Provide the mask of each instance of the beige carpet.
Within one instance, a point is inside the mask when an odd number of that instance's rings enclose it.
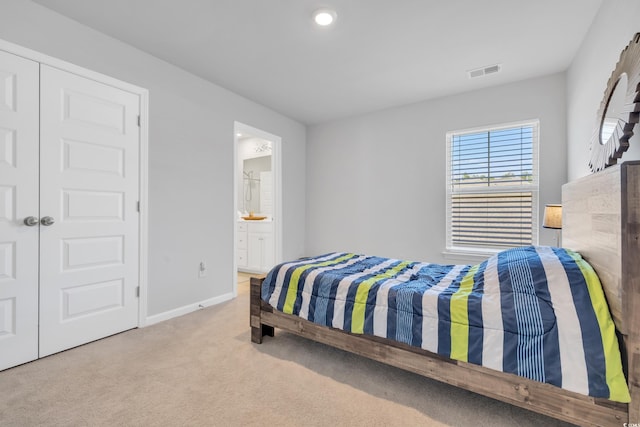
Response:
[[[520,409],[278,331],[275,338],[266,337],[262,345],[251,344],[248,322],[248,281],[239,283],[239,297],[235,300],[142,329],[133,330],[5,371],[0,373],[0,426],[259,426],[266,425],[293,426],[560,426],[566,424]]]

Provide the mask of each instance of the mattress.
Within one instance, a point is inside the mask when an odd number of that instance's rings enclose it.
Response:
[[[263,300],[279,311],[298,316],[318,324],[357,334],[367,334],[394,340],[454,359],[517,375],[590,396],[621,402],[630,402],[615,330],[598,277],[591,266],[577,253],[566,249],[541,246],[526,246],[503,251],[476,265],[444,265],[338,252],[282,263],[271,270],[263,282],[261,294]]]

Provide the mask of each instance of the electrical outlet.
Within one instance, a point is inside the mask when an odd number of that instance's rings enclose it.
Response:
[[[199,277],[201,278],[206,276],[207,274],[207,267],[204,261],[201,261],[199,265],[198,276]]]

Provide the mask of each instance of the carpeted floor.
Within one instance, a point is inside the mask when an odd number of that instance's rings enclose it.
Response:
[[[562,426],[566,424],[471,393],[288,334],[276,331],[276,338],[266,337],[262,345],[251,344],[248,322],[248,280],[239,282],[239,297],[232,301],[142,329],[136,329],[20,366],[0,373],[0,426],[258,426],[267,425],[290,426]]]

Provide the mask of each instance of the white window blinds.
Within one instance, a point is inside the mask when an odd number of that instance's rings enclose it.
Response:
[[[447,250],[471,250],[500,249],[537,243],[537,214],[538,175],[537,152],[539,123],[534,121],[467,131],[447,132]]]

